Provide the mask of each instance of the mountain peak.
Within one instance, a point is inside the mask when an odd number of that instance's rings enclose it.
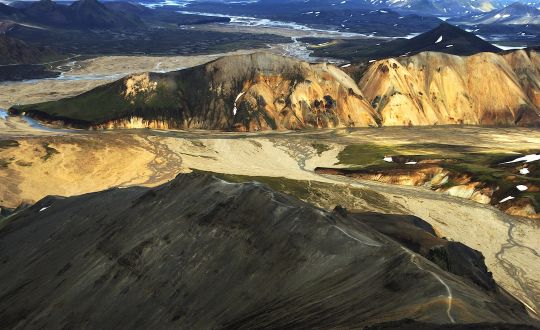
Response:
[[[80,7],[93,8],[91,7],[98,8],[96,7],[102,8],[104,7],[102,3],[97,0],[79,0],[74,2],[70,5],[73,7]]]
[[[416,46],[420,51],[436,51],[458,55],[470,55],[481,52],[497,52],[501,50],[486,41],[485,41],[474,34],[446,22],[443,22],[436,28],[411,39],[411,44]]]

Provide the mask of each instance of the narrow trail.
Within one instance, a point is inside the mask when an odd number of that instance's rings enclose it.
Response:
[[[362,244],[369,246],[375,247],[379,247],[382,245],[370,239],[366,238],[365,240],[362,240],[358,238],[353,236],[341,228],[336,225],[332,225],[332,227],[333,227],[348,237]]]
[[[454,318],[453,317],[451,312],[452,310],[453,296],[452,291],[450,287],[439,275],[434,272],[427,270],[420,266],[420,265],[417,261],[417,256],[412,252],[402,247],[402,248],[406,253],[410,255],[411,259],[411,261],[417,268],[421,270],[429,273],[438,281],[445,287],[447,294],[447,306],[446,313],[448,318],[451,323],[456,323]]]

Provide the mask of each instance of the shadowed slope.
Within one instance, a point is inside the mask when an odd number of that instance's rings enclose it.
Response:
[[[30,208],[7,219],[0,229],[0,315],[6,327],[61,328],[65,327],[180,328],[230,328],[337,327],[348,328],[407,318],[437,323],[502,322],[531,322],[520,304],[501,293],[487,292],[457,276],[446,273],[433,264],[347,215],[325,212],[257,183],[233,184],[202,174],[180,175],[171,182],[155,189],[134,188],[117,189],[70,198],[46,198]]]

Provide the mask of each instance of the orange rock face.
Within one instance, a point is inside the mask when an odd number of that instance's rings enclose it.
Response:
[[[539,109],[540,77],[540,61],[537,52],[520,50],[501,55],[490,53],[482,53],[467,57],[428,52],[409,57],[382,60],[372,64],[360,80],[359,85],[364,95],[380,115],[384,126],[458,124],[483,125],[528,125],[540,123]]]
[[[174,72],[136,74],[72,98],[38,104],[14,107],[10,110],[16,114],[24,113],[46,121],[63,121],[66,125],[75,124],[83,127],[164,128],[229,130],[245,131],[348,127],[440,125],[464,124],[471,125],[540,125],[540,57],[537,52],[520,50],[502,54],[482,53],[467,57],[428,52],[409,57],[382,60],[371,64],[365,71],[354,74],[359,80],[358,84],[344,71],[330,64],[311,64],[273,54],[261,53],[224,57],[200,66]]]

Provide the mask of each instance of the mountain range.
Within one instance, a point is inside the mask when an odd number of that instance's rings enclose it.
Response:
[[[67,29],[134,30],[146,29],[150,26],[167,24],[180,25],[200,24],[216,22],[229,22],[229,18],[181,14],[175,11],[164,9],[150,9],[137,3],[118,1],[101,2],[97,0],[80,0],[67,4],[50,0],[40,0],[33,2],[17,2],[10,5],[0,4],[0,19],[8,22],[41,27],[47,27]]]
[[[137,74],[97,88],[75,97],[44,103],[11,107],[10,112],[14,114],[24,114],[49,122],[78,127],[111,128],[115,127],[190,128],[248,131],[278,129],[384,126],[455,124],[484,125],[538,125],[540,121],[540,58],[537,52],[520,50],[505,54],[481,53],[466,57],[434,52],[424,52],[414,56],[385,59],[371,63],[368,67],[353,65],[341,69],[329,64],[310,64],[266,53],[225,57],[201,66],[175,72]]]
[[[477,24],[502,24],[517,25],[540,24],[540,11],[538,8],[517,2],[500,9],[491,11],[487,13],[469,15],[458,18],[451,19],[450,21],[455,23],[468,24],[472,25]]]
[[[101,28],[106,29],[129,28],[141,27],[143,23],[139,17],[130,13],[119,10],[114,10],[101,3],[96,0],[80,0],[68,5],[59,4],[50,0],[40,0],[18,8],[4,5],[0,5],[0,18],[13,20],[19,22],[66,28]]]
[[[507,0],[359,0],[353,1],[347,0],[343,1],[331,0],[308,0],[304,1],[292,0],[258,0],[260,1],[216,2],[210,3],[203,1],[191,1],[186,3],[184,7],[189,9],[212,8],[220,8],[236,11],[243,7],[246,12],[255,12],[255,8],[270,8],[274,6],[284,6],[289,9],[321,11],[330,9],[334,10],[351,9],[386,9],[395,10],[403,13],[410,12],[426,15],[426,14],[433,15],[450,17],[475,13],[483,13],[502,8],[512,3]],[[526,4],[537,7],[540,6],[540,1],[528,1]]]

